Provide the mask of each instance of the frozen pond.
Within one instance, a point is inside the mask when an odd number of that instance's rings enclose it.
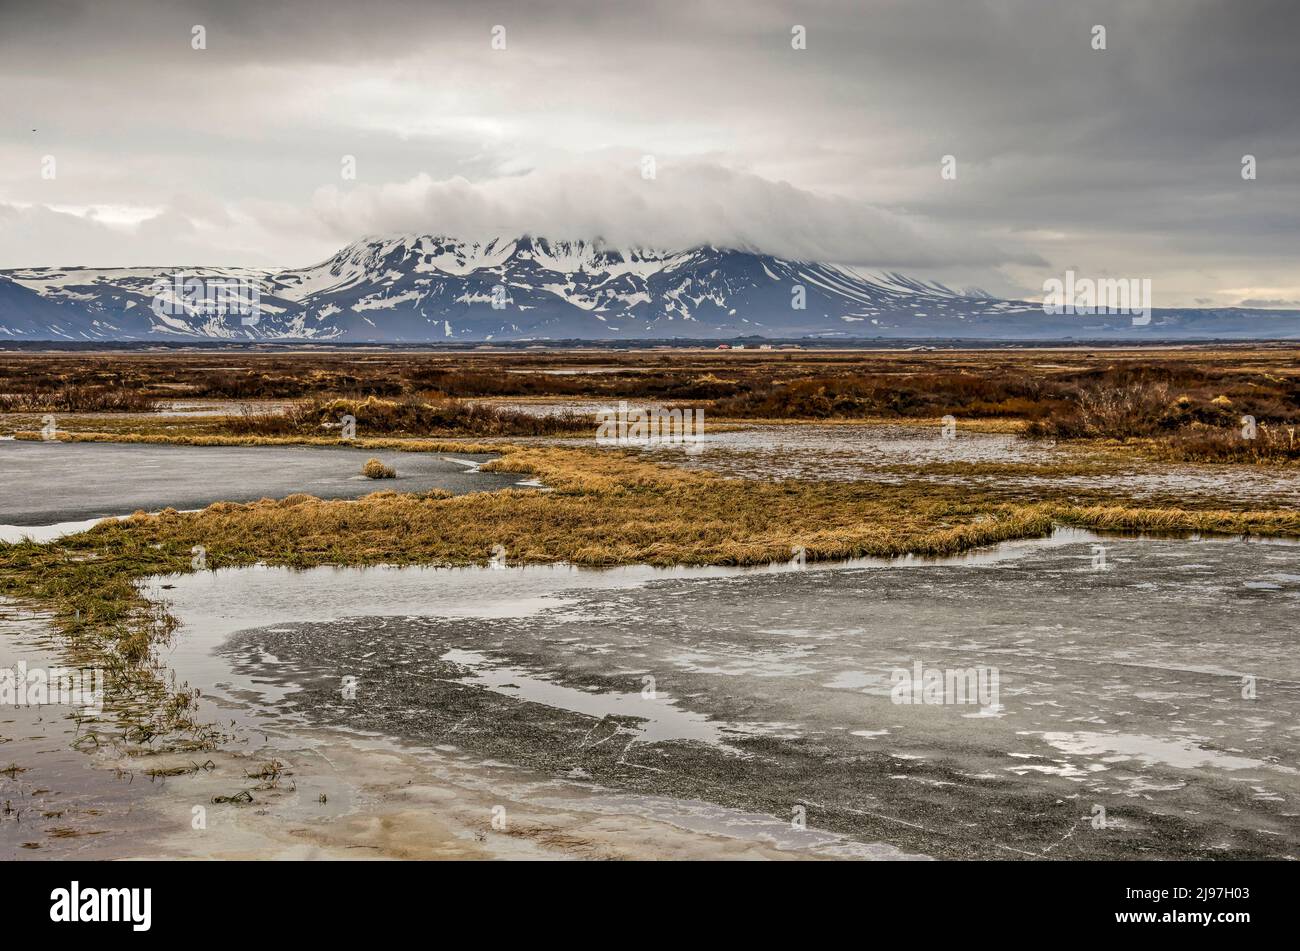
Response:
[[[183,622],[166,663],[203,692],[205,708],[234,723],[290,738],[322,734],[358,748],[380,741],[420,757],[425,776],[454,766],[500,797],[507,785],[533,809],[583,793],[585,806],[630,825],[634,816],[792,851],[871,857],[1300,857],[1300,669],[1295,620],[1300,603],[1300,545],[1274,541],[1104,538],[1066,531],[1049,540],[1008,544],[957,559],[866,561],[831,567],[749,569],[409,568],[217,571],[157,579],[147,589]],[[359,787],[379,781],[373,752],[353,759],[344,780]]]
[[[376,491],[420,492],[439,487],[456,493],[501,489],[518,483],[519,476],[482,472],[476,467],[491,455],[444,455],[344,448],[277,446],[200,447],[133,444],[37,442],[0,440],[0,540],[17,541],[19,536],[52,537],[48,529],[63,530],[58,524],[129,514],[136,510],[197,509],[218,501],[244,502],[304,493],[323,498],[357,498]],[[396,479],[372,480],[359,475],[362,464],[373,455],[397,470]]]

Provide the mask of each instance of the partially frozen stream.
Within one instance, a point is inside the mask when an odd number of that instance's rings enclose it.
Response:
[[[1300,545],[1274,541],[1104,538],[1064,531],[1052,539],[1003,545],[955,559],[872,561],[814,568],[581,570],[565,566],[492,569],[239,569],[155,579],[148,593],[168,602],[183,626],[167,661],[222,717],[288,737],[319,733],[359,745],[384,740],[413,755],[456,753],[460,769],[495,763],[598,798],[603,812],[626,817],[653,800],[656,820],[809,853],[962,856],[1300,856],[1300,669],[1295,620],[1300,603]],[[898,672],[994,671],[997,696],[970,702],[899,703]],[[359,755],[344,781],[375,783]],[[505,789],[484,765],[486,789]]]
[[[1053,538],[1004,544],[953,558],[866,559],[832,566],[584,570],[572,567],[229,569],[150,579],[144,587],[182,622],[163,659],[179,681],[201,689],[200,714],[233,736],[221,752],[131,761],[106,748],[91,756],[68,749],[77,727],[56,708],[18,708],[4,718],[0,759],[22,768],[6,781],[23,821],[9,814],[0,841],[10,858],[72,850],[87,856],[304,857],[373,854],[413,857],[1146,857],[1300,858],[1300,668],[1295,619],[1300,603],[1300,545],[1276,540],[1123,538],[1060,530]],[[39,618],[10,614],[2,666],[54,662],[39,638]],[[971,673],[970,694],[953,693],[944,675]],[[287,771],[270,784],[255,777],[271,761]],[[150,780],[143,769],[185,767],[182,775]],[[247,788],[253,803],[214,803]],[[939,672],[937,694],[925,693],[929,671]]]

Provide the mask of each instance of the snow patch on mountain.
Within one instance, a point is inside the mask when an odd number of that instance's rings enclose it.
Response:
[[[724,338],[755,333],[773,337],[973,337],[1009,339],[1063,339],[1104,336],[1300,337],[1297,315],[1267,311],[1168,311],[1139,331],[1125,315],[1050,318],[1033,302],[996,300],[980,289],[962,290],[890,271],[879,273],[829,263],[786,260],[752,251],[703,246],[684,250],[610,246],[599,239],[555,240],[527,235],[469,242],[433,234],[374,236],[352,243],[316,266],[284,270],[221,268],[26,268],[0,272],[0,336],[12,339],[140,340],[153,338],[278,339],[390,342],[652,338]],[[256,281],[260,290],[259,320],[246,326],[237,317],[204,315],[178,301],[173,313],[156,314],[152,306],[154,281],[179,275]]]

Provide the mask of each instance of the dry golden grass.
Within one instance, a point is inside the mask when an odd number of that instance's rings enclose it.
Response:
[[[364,463],[361,470],[361,474],[368,478],[376,480],[381,479],[391,479],[396,477],[396,473],[393,467],[387,466],[381,460],[372,457]]]
[[[441,491],[413,494],[380,491],[355,501],[327,501],[304,495],[244,504],[218,503],[198,512],[139,513],[45,545],[0,545],[0,595],[29,601],[51,611],[74,651],[109,670],[111,689],[135,692],[153,733],[186,721],[186,694],[146,682],[153,646],[169,636],[175,622],[139,594],[135,583],[145,576],[190,571],[193,546],[204,546],[207,568],[253,565],[483,564],[500,544],[514,563],[568,562],[593,566],[634,563],[754,565],[786,560],[800,547],[811,561],[869,555],[949,554],[1005,540],[1046,536],[1056,524],[1130,531],[1300,535],[1300,512],[1136,508],[1111,500],[1085,506],[1062,496],[1033,503],[1010,501],[966,487],[913,482],[890,485],[858,483],[753,482],[647,462],[631,452],[588,449],[504,447],[505,456],[484,468],[534,475],[552,491],[514,489],[457,496]],[[446,444],[397,440],[354,441],[391,448],[446,451]]]
[[[1248,510],[1240,511],[1216,509],[1202,510],[1189,510],[1174,508],[1140,508],[1121,505],[1095,505],[1091,506],[1058,506],[1053,509],[1053,517],[1063,524],[1103,531],[1140,532],[1159,534],[1220,534],[1266,536],[1300,536],[1300,511],[1285,509]]]
[[[999,487],[926,482],[900,467],[898,483],[756,483],[649,463],[635,453],[593,449],[527,448],[504,441],[504,432],[462,432],[441,439],[365,436],[347,441],[311,430],[281,434],[231,433],[228,418],[72,414],[79,402],[58,415],[60,440],[215,446],[283,445],[350,446],[377,451],[502,453],[488,468],[534,475],[554,491],[513,490],[472,495],[375,493],[357,501],[324,501],[303,495],[246,504],[218,503],[196,513],[141,514],[45,545],[0,545],[0,593],[50,609],[73,654],[109,670],[111,696],[134,712],[141,735],[151,737],[186,724],[189,696],[154,675],[154,647],[170,636],[175,620],[140,596],[135,583],[150,575],[190,571],[193,546],[203,545],[208,567],[252,565],[482,564],[499,544],[513,563],[569,562],[591,566],[633,563],[750,565],[786,560],[800,547],[810,560],[909,553],[948,554],[1004,540],[1047,535],[1055,524],[1119,531],[1300,535],[1300,513],[1279,509],[1247,510],[1205,502],[1135,507],[1103,490],[1044,487],[1036,496]],[[820,426],[939,425],[942,412],[954,411],[963,430],[1019,433],[1034,416],[1069,405],[1069,393],[1092,380],[1166,378],[1201,416],[1222,410],[1219,395],[1231,395],[1233,417],[1250,412],[1267,428],[1290,418],[1297,378],[1293,349],[1135,353],[1057,351],[941,354],[615,355],[408,356],[222,355],[238,372],[211,367],[212,356],[21,357],[0,370],[10,392],[66,386],[149,387],[149,397],[301,398],[348,392],[373,409],[416,395],[497,396],[675,401],[706,407],[709,428],[795,420],[761,418],[768,409],[789,415],[839,389],[847,403],[816,412]],[[1168,440],[1137,437],[1124,442],[1089,439],[1078,444],[1097,451],[1062,463],[1073,475],[1094,475],[1150,457],[1178,458]],[[949,463],[927,474],[1060,475],[1061,466]],[[505,372],[556,365],[619,365],[620,373],[573,376]],[[0,419],[0,429],[39,440],[40,414]],[[897,406],[889,402],[907,386],[929,399]],[[764,402],[773,386],[785,387],[790,399]],[[723,416],[729,400],[743,420]]]
[[[590,422],[582,417],[543,420],[513,411],[510,402],[625,399],[703,408],[714,428],[738,421],[836,423],[884,420],[929,424],[950,413],[969,431],[1021,432],[1088,443],[1106,439],[1133,440],[1126,453],[1175,461],[1269,465],[1300,460],[1294,429],[1300,426],[1300,378],[1294,344],[1120,350],[1067,347],[1044,349],[905,351],[840,350],[711,352],[697,350],[443,353],[411,351],[358,354],[289,351],[201,353],[15,354],[0,367],[0,395],[8,394],[9,409],[58,408],[60,428],[149,434],[318,436],[322,419],[351,411],[363,434],[460,438],[582,434]],[[255,410],[222,418],[134,417],[64,420],[68,412],[130,408],[127,396],[143,401],[175,399],[266,400],[293,403],[288,414]],[[0,432],[39,427],[39,419],[1,412]],[[1236,437],[1243,416],[1256,419],[1260,437],[1248,442]],[[47,394],[94,394],[50,402]],[[457,400],[490,401],[491,407],[460,404]]]
[[[369,396],[362,400],[333,397],[318,397],[289,405],[281,412],[260,412],[248,410],[218,418],[217,425],[224,434],[274,436],[319,435],[323,429],[338,428],[342,417],[351,416],[358,430],[368,434],[423,437],[434,435],[495,436],[563,436],[590,431],[594,427],[590,416],[566,412],[550,414],[532,414],[513,409],[454,399],[425,399],[409,395],[395,400]]]

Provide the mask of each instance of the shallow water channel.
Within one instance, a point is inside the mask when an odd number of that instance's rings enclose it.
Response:
[[[152,579],[146,589],[183,622],[166,660],[179,679],[200,688],[211,712],[292,748],[309,735],[364,749],[440,758],[423,768],[474,774],[485,797],[523,796],[530,809],[581,789],[587,807],[615,817],[646,816],[688,832],[687,841],[743,840],[798,854],[961,857],[1300,857],[1300,624],[1300,545],[1275,540],[1119,538],[1062,530],[1050,539],[1010,543],[952,558],[872,560],[808,567],[584,570],[571,567],[236,569]],[[361,752],[328,781],[358,789],[374,785],[385,759]]]
[[[182,622],[163,659],[171,674],[201,691],[200,712],[232,736],[212,766],[163,780],[112,749],[70,748],[86,729],[60,707],[8,708],[0,732],[7,811],[0,826],[4,856],[395,857],[1094,858],[1188,856],[1216,858],[1300,857],[1300,544],[1274,540],[1102,537],[1065,529],[1046,539],[1012,542],[946,559],[910,558],[754,569],[542,566],[493,568],[229,569],[149,579],[143,588]],[[39,617],[6,610],[0,666],[57,662]],[[264,762],[282,763],[286,777],[259,784],[254,777]],[[253,789],[252,803],[213,803],[240,789]]]

